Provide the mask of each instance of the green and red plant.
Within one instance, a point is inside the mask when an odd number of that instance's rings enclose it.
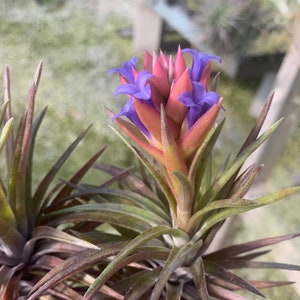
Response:
[[[83,133],[63,155],[46,176],[32,196],[30,180],[35,135],[45,112],[39,115],[36,122],[32,123],[34,97],[40,74],[40,67],[31,90],[29,104],[21,121],[16,139],[11,138],[10,114],[2,113],[4,126],[1,142],[8,147],[9,171],[7,184],[2,180],[3,223],[17,236],[1,234],[1,289],[3,298],[13,286],[19,294],[12,295],[10,299],[18,299],[19,295],[31,300],[36,299],[42,295],[53,295],[60,299],[152,299],[242,299],[240,289],[263,297],[261,290],[291,283],[286,281],[252,280],[239,275],[233,270],[266,268],[275,269],[300,270],[300,266],[256,260],[268,251],[262,248],[297,237],[299,233],[238,244],[211,252],[207,250],[227,218],[273,203],[299,191],[299,187],[290,188],[253,199],[247,199],[246,193],[262,170],[262,165],[254,164],[242,172],[242,167],[247,158],[266,140],[279,125],[279,121],[266,131],[259,134],[272,102],[272,96],[267,102],[252,130],[235,157],[225,162],[215,175],[212,166],[214,156],[213,150],[224,123],[221,115],[223,100],[216,91],[216,79],[211,88],[209,84],[213,59],[220,62],[220,58],[188,49],[179,49],[175,58],[146,53],[142,71],[137,70],[137,61],[135,57],[112,71],[120,74],[121,86],[116,90],[116,94],[127,94],[128,101],[118,114],[109,113],[117,126],[133,143],[128,142],[116,129],[116,132],[132,151],[139,161],[138,168],[133,170],[96,162],[103,150],[99,152],[69,180],[47,193],[48,188],[58,170],[83,136]],[[80,179],[93,166],[100,171],[110,175],[110,179],[98,185],[81,184]],[[6,84],[5,99],[10,99]]]

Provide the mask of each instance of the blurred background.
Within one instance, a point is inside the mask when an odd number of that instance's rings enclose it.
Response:
[[[48,170],[58,156],[82,130],[92,123],[92,127],[87,137],[67,164],[60,176],[66,178],[102,146],[109,145],[103,158],[105,162],[128,167],[136,162],[126,147],[110,129],[111,121],[103,107],[108,107],[116,113],[125,102],[125,98],[112,96],[119,83],[116,75],[107,76],[107,72],[137,54],[141,61],[143,50],[156,51],[161,49],[171,54],[177,50],[178,44],[219,55],[224,58],[223,66],[215,66],[215,71],[221,71],[217,92],[225,98],[226,124],[214,154],[215,166],[220,165],[230,153],[233,157],[253,125],[259,109],[274,87],[278,87],[280,97],[282,88],[287,94],[274,117],[285,116],[283,131],[273,139],[274,143],[264,150],[268,160],[265,174],[258,183],[252,194],[262,194],[300,183],[300,130],[299,111],[300,97],[298,89],[300,60],[297,45],[300,41],[299,27],[295,25],[299,16],[299,1],[292,0],[147,0],[2,0],[0,4],[0,59],[2,71],[7,63],[10,69],[13,108],[17,118],[24,108],[36,66],[42,59],[44,66],[37,97],[36,113],[48,105],[48,111],[38,136],[35,157],[35,181]],[[300,195],[245,215],[232,223],[229,236],[221,240],[222,244],[300,231]],[[299,241],[276,246],[272,257],[279,261],[300,264]],[[292,272],[278,275],[276,271],[276,280],[298,280],[298,286],[280,289],[286,299],[297,299],[295,290],[300,289],[300,276]],[[282,67],[291,51],[293,56],[287,72]],[[101,183],[101,174],[95,173],[86,178]],[[278,294],[270,294],[270,299],[278,299]],[[272,156],[271,149],[277,149]]]

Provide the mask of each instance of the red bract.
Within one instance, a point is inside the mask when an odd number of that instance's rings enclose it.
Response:
[[[160,165],[176,198],[178,198],[179,189],[176,178],[174,178],[174,172],[178,171],[187,175],[193,156],[217,118],[221,106],[222,100],[216,92],[207,90],[211,71],[211,61],[215,59],[221,61],[219,57],[202,53],[189,49],[183,50],[179,47],[174,60],[172,56],[168,59],[162,51],[159,55],[146,52],[144,58],[144,69],[139,71],[136,66],[137,60],[134,58],[123,64],[121,68],[111,70],[120,74],[121,86],[116,90],[116,94],[127,94],[129,100],[120,113],[114,116],[115,123],[136,143],[156,160]],[[184,52],[193,58],[190,68],[185,59]],[[120,118],[126,116],[130,122]],[[198,90],[202,91],[201,95]]]

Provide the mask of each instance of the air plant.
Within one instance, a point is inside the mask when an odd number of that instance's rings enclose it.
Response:
[[[294,187],[249,200],[245,195],[262,170],[262,165],[254,164],[242,171],[245,160],[272,134],[281,121],[276,122],[271,128],[259,134],[272,102],[271,96],[249,135],[234,158],[226,161],[217,174],[212,170],[213,150],[224,123],[222,116],[224,101],[216,91],[216,80],[210,85],[212,61],[222,63],[219,57],[179,47],[175,58],[167,58],[161,51],[160,55],[145,53],[143,70],[138,71],[136,56],[118,68],[112,69],[109,73],[119,73],[121,84],[115,94],[127,94],[127,102],[118,114],[108,111],[119,130],[113,129],[133,152],[139,162],[137,170],[123,169],[117,166],[95,162],[104,150],[98,152],[73,176],[48,190],[58,170],[82,138],[84,133],[70,146],[33,192],[31,186],[31,178],[34,142],[38,128],[44,116],[44,110],[33,123],[34,100],[41,70],[41,64],[29,94],[29,103],[21,121],[15,139],[12,129],[9,89],[8,69],[5,74],[5,101],[2,109],[1,120],[4,125],[0,141],[1,149],[5,146],[7,151],[7,181],[1,176],[1,232],[0,281],[2,299],[37,299],[42,295],[53,295],[58,299],[133,299],[229,299],[244,299],[238,292],[242,290],[263,297],[261,289],[291,284],[287,281],[255,280],[238,275],[234,270],[268,268],[300,271],[300,267],[295,265],[257,260],[268,251],[262,248],[297,237],[298,233],[234,245],[210,252],[209,247],[226,218],[273,203],[299,191],[300,187]],[[79,182],[92,165],[98,170],[111,176],[107,181],[94,185]]]
[[[69,207],[61,208],[59,212],[53,211],[49,216],[56,215],[56,219],[50,223],[56,225],[64,223],[68,226],[80,220],[86,225],[73,228],[71,234],[99,248],[95,249],[88,248],[69,257],[45,275],[31,290],[28,300],[32,300],[63,282],[72,282],[72,278],[91,278],[91,284],[81,282],[83,299],[202,299],[242,299],[240,289],[263,297],[261,289],[291,284],[285,281],[253,280],[236,275],[235,269],[257,269],[261,268],[299,270],[300,266],[256,260],[268,251],[262,248],[297,237],[299,233],[259,240],[231,246],[209,253],[208,249],[225,220],[229,217],[273,203],[299,191],[300,187],[293,187],[254,199],[247,199],[245,195],[262,170],[262,165],[254,164],[241,171],[244,161],[276,130],[280,120],[264,132],[260,132],[272,101],[271,96],[249,135],[234,158],[225,162],[216,175],[212,171],[213,149],[224,123],[220,117],[224,101],[214,89],[209,88],[212,61],[221,62],[221,58],[192,50],[179,48],[175,57],[167,58],[161,51],[160,55],[145,53],[143,70],[138,71],[136,56],[118,68],[112,69],[109,73],[119,73],[121,84],[115,94],[127,94],[128,101],[118,114],[109,113],[117,127],[129,138],[131,143],[118,131],[114,129],[132,151],[139,161],[139,173],[102,163],[96,163],[95,168],[111,175],[111,180],[98,186],[76,184],[71,185],[76,191],[69,198],[82,199],[83,203]],[[191,56],[192,64],[188,65],[186,56]],[[109,290],[109,296],[103,292]]]
[[[75,174],[71,178],[68,182],[55,181],[56,175],[76,147],[86,134],[87,130],[82,132],[57,160],[35,188],[32,178],[35,140],[42,121],[46,113],[46,108],[34,119],[35,98],[39,83],[42,70],[42,63],[40,63],[29,91],[28,102],[16,130],[14,122],[14,116],[12,112],[9,69],[5,67],[4,78],[4,100],[1,107],[0,119],[1,127],[0,143],[1,161],[0,186],[0,201],[1,205],[0,216],[0,298],[4,300],[27,299],[28,294],[34,285],[38,281],[50,270],[72,255],[85,249],[98,249],[97,246],[67,233],[70,228],[63,231],[59,229],[60,223],[56,221],[56,214],[50,216],[52,211],[59,212],[62,208],[71,207],[79,202],[76,198],[64,201],[73,191],[71,184],[77,184],[104,150],[101,150]],[[48,290],[45,294],[57,296],[62,299],[83,299],[75,289],[69,288],[64,282]]]

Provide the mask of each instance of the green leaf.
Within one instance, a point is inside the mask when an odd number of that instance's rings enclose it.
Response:
[[[191,264],[190,270],[193,276],[193,279],[195,286],[197,289],[202,300],[209,300],[209,296],[207,288],[205,272],[203,261],[201,256],[199,256],[192,265]]]
[[[212,297],[217,299],[228,300],[245,300],[245,298],[244,297],[237,294],[226,288],[223,288],[222,285],[209,284],[209,292],[211,296]],[[232,285],[229,286],[231,287],[229,288],[234,289],[234,286]],[[236,288],[239,289],[241,288]]]
[[[11,131],[13,127],[13,125],[14,119],[12,118],[7,121],[2,129],[0,139],[0,153],[1,153],[4,146]]]
[[[196,229],[198,225],[199,225],[206,215],[209,215],[210,212],[215,210],[219,210],[229,208],[237,209],[238,212],[241,209],[248,209],[246,210],[257,208],[257,204],[255,201],[238,198],[229,198],[231,199],[227,199],[217,200],[210,203],[202,209],[198,211],[190,218],[189,223],[187,227],[188,232],[191,232]]]
[[[185,246],[181,247],[173,247],[167,260],[164,265],[164,266],[157,279],[157,281],[150,297],[150,300],[159,300],[164,289],[170,277],[173,272],[174,271],[182,265],[185,260],[185,258],[183,255],[186,250],[190,247],[190,243],[187,243]]]
[[[240,207],[232,208],[227,208],[217,212],[208,218],[207,219],[199,230],[192,239],[194,240],[198,240],[196,239],[201,238],[204,233],[213,226],[221,221],[225,220],[229,217],[240,214],[247,211],[267,205],[283,199],[300,191],[300,187],[293,187],[281,191],[275,192],[270,194],[253,200],[253,205],[248,205]]]
[[[2,123],[6,123],[9,119],[13,119],[11,117],[7,119],[6,116],[7,111],[9,104],[10,103],[8,99],[7,98],[6,100],[4,95],[4,99],[3,103],[0,108],[0,123],[2,126]]]
[[[209,159],[210,155],[224,124],[225,120],[223,120],[220,124],[212,127],[201,144],[194,156],[193,160],[190,167],[188,177],[193,187],[193,192],[194,206],[196,210],[199,205],[199,199],[198,195],[200,188],[207,191],[207,188],[202,188],[202,183],[206,168],[208,159]],[[205,181],[211,185],[210,179]]]
[[[207,192],[203,196],[201,200],[201,208],[206,207],[207,203],[213,201],[217,199],[219,193],[222,189],[228,183],[232,177],[236,175],[236,173],[240,168],[248,157],[274,132],[279,125],[282,120],[280,120],[275,123],[267,130],[256,140],[245,149],[236,159],[230,167],[226,170],[224,172],[215,182]]]
[[[193,204],[192,194],[191,187],[190,183],[187,177],[182,172],[176,171],[178,172],[174,172],[175,177],[177,181],[176,185],[177,184],[179,188],[179,191],[177,197],[177,224],[178,228],[185,230],[191,215]]]
[[[221,280],[237,286],[241,288],[242,289],[249,291],[257,295],[264,297],[264,296],[261,292],[248,282],[240,277],[229,271],[224,268],[220,265],[211,261],[209,261],[205,259],[204,262],[204,266],[206,273],[212,276],[216,277]]]
[[[96,204],[86,204],[74,206],[50,213],[46,215],[43,221],[49,225],[54,226],[61,224],[93,221],[94,222],[114,224],[134,231],[141,232],[152,226],[159,225],[169,225],[166,221],[150,211],[130,205],[114,203],[98,203]]]
[[[183,231],[165,226],[157,226],[146,231],[142,233],[128,243],[119,253],[107,266],[103,271],[96,279],[92,285],[90,286],[85,295],[86,300],[92,299],[95,294],[100,287],[106,282],[115,271],[125,258],[131,254],[135,251],[140,247],[144,245],[148,242],[154,239],[163,235],[169,234],[173,236],[188,240],[188,237]]]
[[[205,255],[205,257],[209,260],[215,261],[216,260],[220,260],[232,258],[241,254],[258,249],[264,247],[272,245],[288,240],[295,238],[300,236],[300,232],[295,234],[291,234],[275,237],[266,238],[253,241],[239,244],[231,246],[221,249],[209,254]]]
[[[0,270],[0,284],[1,288],[0,292],[0,296],[2,296],[2,291],[16,274],[19,271],[24,267],[24,263],[20,263],[15,266],[11,268],[10,268],[6,266],[2,266]]]
[[[67,159],[75,149],[77,146],[87,133],[90,127],[90,125],[87,129],[80,133],[80,134],[74,141],[61,156],[49,171],[39,184],[33,197],[34,212],[36,216],[38,213],[45,204],[46,197],[45,199],[44,197],[47,191],[53,180]]]
[[[84,176],[91,168],[100,156],[102,155],[106,148],[104,147],[101,149],[86,162],[72,177],[69,182],[73,184],[74,185],[78,184],[80,181]],[[53,203],[69,195],[73,192],[74,188],[69,184],[66,184],[59,193],[58,193],[53,201]]]
[[[8,256],[10,256],[14,258],[20,259],[23,249],[25,242],[24,238],[23,237],[19,231],[11,224],[0,218],[0,250]]]
[[[261,130],[267,116],[273,100],[274,94],[273,92],[266,102],[256,122],[249,135],[245,141],[238,154],[239,155],[251,144],[256,140]]]
[[[27,214],[28,224],[30,231],[34,226],[35,221],[34,211],[33,207],[34,209],[32,194],[32,177],[33,159],[35,143],[36,137],[41,124],[46,114],[47,108],[45,108],[38,116],[34,122],[32,127],[31,140],[29,146],[27,158],[25,182],[26,190],[26,194]]]
[[[8,166],[9,185],[8,192],[8,198],[12,209],[16,217],[17,225],[20,230],[25,236],[28,234],[27,213],[26,209],[25,186],[25,167],[24,162],[26,158],[26,149],[23,145],[24,135],[26,124],[26,110],[22,116],[20,121],[15,143],[15,148],[12,153],[13,161],[11,166]]]
[[[124,297],[124,300],[132,300],[141,299],[141,298],[155,283],[157,279],[157,277],[161,271],[161,268],[157,268],[153,270],[146,270],[138,273],[138,277],[136,281],[130,287],[127,291]]]
[[[30,160],[32,157],[31,149],[33,152],[32,145],[32,133],[33,121],[35,102],[35,98],[42,70],[42,62],[38,65],[34,78],[34,80],[30,88],[29,93],[27,105],[24,114],[24,127],[20,126],[18,134],[22,136],[20,140],[21,144],[20,159],[19,158],[17,169],[18,167],[16,194],[16,209],[17,221],[21,220],[20,221],[19,226],[21,231],[26,235],[30,234],[31,228],[29,228],[30,224],[27,221],[32,219],[32,215],[27,214],[33,210],[32,206],[27,204],[31,198],[31,177],[29,183],[27,180],[27,176],[32,174],[27,172],[28,170],[28,162],[30,162],[30,169],[32,163]]]
[[[283,263],[269,262],[254,261],[241,259],[235,259],[231,260],[225,260],[218,263],[227,269],[238,269],[242,268],[251,269],[276,269],[287,270],[300,271],[300,266],[296,265]]]
[[[181,300],[182,298],[184,283],[182,282],[178,283],[180,284],[175,284],[175,285],[171,283],[167,283],[166,286],[166,297],[165,295],[166,300]]]
[[[160,267],[155,267],[157,268],[142,270],[125,276],[120,280],[112,284],[111,286],[114,290],[125,293],[124,299],[130,300],[140,299],[143,294],[153,286],[161,269]]]
[[[91,267],[96,265],[100,262],[107,258],[117,254],[124,246],[124,243],[115,243],[108,246],[104,249],[99,250],[95,249],[89,249],[82,251],[75,255],[67,259],[60,264],[49,272],[39,281],[35,285],[30,292],[30,296],[27,300],[33,300],[40,296],[43,292],[62,281]]]
[[[115,177],[116,176],[122,175],[121,180],[122,178],[122,183],[126,185],[131,191],[142,195],[146,198],[150,199],[154,202],[159,206],[165,210],[168,211],[168,210],[163,204],[163,203],[151,189],[138,177],[131,174],[130,174],[128,170],[122,170],[122,169],[115,166],[105,164],[101,163],[97,163],[94,167],[110,174]]]
[[[170,188],[166,179],[156,165],[148,160],[141,151],[140,151],[132,145],[126,141],[121,134],[120,134],[113,128],[112,128],[116,133],[133,152],[137,157],[150,173],[153,177],[163,192],[168,202],[172,215],[173,224],[176,224],[175,219],[176,221],[176,200]]]
[[[236,198],[243,197],[247,192],[253,183],[257,176],[261,173],[263,169],[263,165],[258,165],[254,164],[250,166],[235,180],[234,184],[231,189],[230,192],[229,196],[232,198]]]
[[[137,193],[132,192],[127,190],[105,189],[100,188],[98,193],[105,197],[108,201],[109,202],[111,201],[118,202],[118,200],[122,201],[122,199],[126,203],[131,203],[137,206],[147,210],[153,213],[162,218],[167,222],[169,223],[171,222],[170,217],[163,209],[150,199],[147,198]]]
[[[73,236],[62,231],[58,229],[46,226],[39,226],[35,228],[33,236],[33,238],[29,241],[34,242],[40,239],[53,240],[60,241],[84,248],[91,249],[99,249],[99,247],[93,244],[76,237]]]
[[[4,103],[1,108],[1,125],[3,121],[7,121],[12,118],[11,100],[10,83],[10,79],[9,68],[6,64],[4,74],[4,82],[3,86],[4,92],[3,99],[4,97]],[[13,160],[14,148],[15,150],[14,141],[14,137],[13,130],[11,130],[7,139],[6,144],[6,164],[8,172],[10,174]],[[5,113],[5,116],[2,116],[2,113]]]

